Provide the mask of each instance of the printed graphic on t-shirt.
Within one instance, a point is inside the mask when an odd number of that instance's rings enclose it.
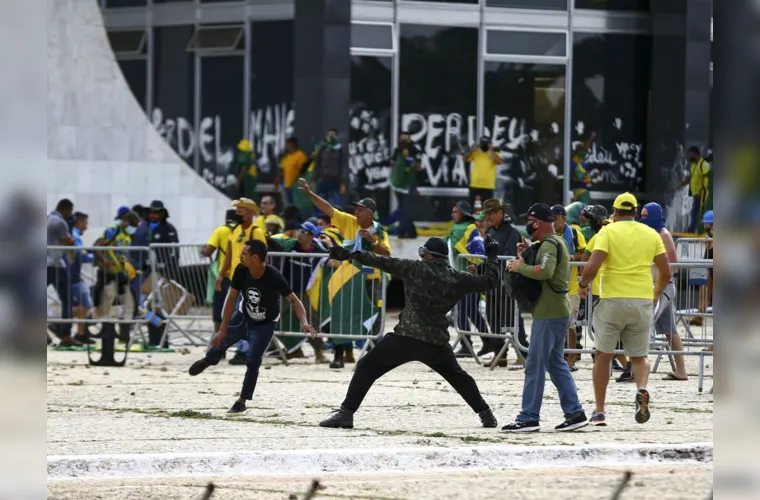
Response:
[[[255,288],[248,288],[245,293],[246,297],[245,306],[246,311],[250,318],[255,321],[264,321],[266,318],[266,308],[260,306],[261,296],[261,292]]]

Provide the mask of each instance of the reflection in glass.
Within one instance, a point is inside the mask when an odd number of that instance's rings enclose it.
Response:
[[[147,62],[145,59],[125,60],[116,60],[132,93],[142,109],[145,110],[146,105],[147,85]]]
[[[420,180],[420,186],[438,188],[467,188],[469,176],[468,168],[462,160],[463,156],[476,139],[477,69],[478,30],[469,28],[410,25],[400,25],[400,83],[399,87],[400,130],[406,129],[422,153],[422,161],[425,171]],[[441,221],[450,219],[451,205],[459,198],[439,197],[424,197],[414,206],[419,207],[414,220]]]
[[[147,5],[147,0],[106,0],[105,4],[106,8],[112,8],[135,7],[143,7]]]
[[[597,135],[586,159],[587,168],[592,180],[592,190],[610,192],[641,191],[644,187],[647,127],[649,104],[651,57],[651,37],[644,35],[631,35],[579,33],[574,35],[572,117],[573,128],[571,134],[574,145],[586,140],[593,131]]]
[[[567,10],[567,0],[486,0],[486,7],[493,7],[518,8],[535,9]]]
[[[153,109],[150,114],[153,124],[164,138],[186,162],[193,166],[198,144],[194,123],[194,83],[195,55],[186,51],[187,44],[194,31],[194,26],[154,28],[154,35]]]
[[[220,191],[231,197],[236,195],[234,189],[236,180],[235,157],[238,142],[244,138],[243,122],[244,118],[243,94],[244,64],[243,56],[230,56],[206,57],[201,59],[201,82],[200,121],[198,125],[199,170],[204,179]]]
[[[279,160],[284,153],[285,139],[294,134],[295,113],[293,103],[294,59],[294,21],[251,22],[251,107],[249,119],[249,136],[257,162],[260,183],[271,183],[277,175]],[[307,138],[300,137],[300,146],[307,155],[311,153],[313,145],[308,143]]]
[[[384,49],[393,50],[392,27],[389,25],[351,23],[351,47],[358,48]]]
[[[386,215],[389,211],[389,193],[388,188],[390,152],[392,142],[391,133],[391,117],[392,57],[354,56],[351,59],[351,95],[349,141],[348,147],[349,159],[349,197],[358,199],[369,196],[377,202],[379,215]]]
[[[650,0],[575,0],[575,7],[579,9],[594,9],[601,10],[624,11],[633,11],[648,12],[650,8]]]
[[[490,54],[512,54],[546,56],[557,56],[564,57],[566,54],[566,37],[565,33],[492,30],[487,30],[487,46],[486,52]]]
[[[541,202],[549,204],[562,203],[562,189],[565,89],[565,67],[560,65],[546,65],[485,62],[484,133],[490,136],[494,145],[501,153],[505,163],[497,169],[496,196],[512,204],[511,211],[513,215],[524,213],[532,203]]]

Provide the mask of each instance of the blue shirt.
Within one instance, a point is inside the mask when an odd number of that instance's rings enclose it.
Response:
[[[131,237],[131,246],[140,247],[145,247],[149,246],[149,229],[147,224],[145,221],[141,221],[136,229],[135,233]],[[130,263],[137,269],[142,269],[146,264],[147,260],[147,256],[144,252],[138,251],[130,252]]]

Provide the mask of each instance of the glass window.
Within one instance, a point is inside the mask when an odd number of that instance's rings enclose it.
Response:
[[[133,30],[129,31],[110,31],[107,33],[110,45],[113,51],[116,55],[137,55],[146,53],[147,39],[145,30]]]
[[[393,50],[393,38],[392,27],[388,25],[371,24],[351,23],[351,47],[358,48],[386,49]]]
[[[453,4],[477,4],[479,0],[415,0],[413,1],[426,2],[436,3]],[[405,0],[401,0],[402,2]]]
[[[593,9],[602,10],[625,11],[637,11],[648,12],[650,8],[650,0],[575,0],[575,7],[579,9]]]
[[[185,49],[194,31],[192,26],[154,28],[153,110],[151,112],[151,120],[159,132],[184,160],[193,166],[198,144],[194,123],[194,85],[195,55]]]
[[[176,3],[192,3],[195,1],[193,0],[153,0],[153,3],[157,4]]]
[[[227,51],[244,48],[244,34],[242,25],[230,25],[226,26],[199,26],[188,45],[189,50],[216,50]]]
[[[135,98],[144,110],[146,106],[147,84],[147,59],[123,60],[116,59],[129,87]]]
[[[565,92],[565,67],[561,65],[547,65],[485,62],[484,134],[489,136],[495,149],[501,153],[504,163],[497,168],[495,195],[511,204],[512,215],[524,214],[532,203],[543,202],[550,205],[562,202],[562,190]]]
[[[348,147],[349,157],[349,187],[353,198],[371,197],[376,201],[380,215],[387,215],[389,211],[388,181],[390,173],[389,164],[391,143],[391,121],[392,57],[354,56],[351,59],[351,95],[349,141]]]
[[[105,5],[108,8],[137,7],[143,7],[147,5],[147,0],[106,0]]]
[[[257,160],[260,182],[272,182],[277,174],[279,160],[284,152],[285,139],[294,134],[295,113],[293,103],[294,59],[294,21],[272,21],[251,23],[251,110],[249,120],[249,135]],[[305,138],[301,138],[300,146],[308,156],[311,152],[312,145],[306,143]],[[271,50],[274,46],[279,50]]]
[[[633,35],[579,33],[574,35],[572,115],[573,128],[571,132],[574,146],[588,139],[592,132],[597,135],[586,160],[587,169],[591,177],[592,190],[611,192],[642,191],[644,186],[644,168],[650,86],[651,48],[651,36]]]
[[[469,28],[402,25],[400,29],[400,86],[399,90],[400,130],[407,130],[423,154],[424,171],[419,177],[419,186],[438,188],[468,188],[469,171],[462,158],[476,139],[478,30]],[[415,202],[415,221],[442,221],[450,219],[451,206],[457,198],[442,197],[423,197],[419,202]]]
[[[566,35],[563,33],[518,31],[488,30],[486,41],[486,52],[490,54],[511,54],[545,56],[558,56],[562,57],[566,55]]]
[[[486,7],[493,7],[522,8],[531,9],[542,9],[563,10],[567,10],[567,0],[486,0]]]
[[[243,122],[244,118],[244,56],[229,56],[202,57],[200,61],[201,83],[200,119],[197,136],[199,159],[199,170],[204,179],[225,194],[234,197],[237,171],[235,161],[237,145],[244,136]]]
[[[200,3],[231,3],[245,1],[243,0],[200,0]]]

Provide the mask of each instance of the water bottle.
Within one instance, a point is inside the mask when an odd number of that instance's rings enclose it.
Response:
[[[482,210],[482,206],[481,197],[480,195],[475,196],[474,212],[477,214]]]
[[[159,316],[150,310],[140,309],[140,316],[154,326],[159,327],[163,325],[164,319]]]

